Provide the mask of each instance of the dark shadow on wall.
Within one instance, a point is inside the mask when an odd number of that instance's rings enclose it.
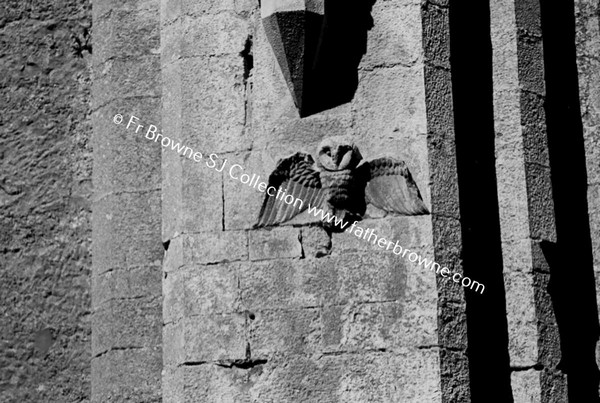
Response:
[[[307,66],[305,79],[304,100],[299,114],[303,117],[336,107],[352,100],[358,85],[358,66],[367,49],[367,38],[368,32],[373,26],[373,19],[370,12],[376,0],[325,0],[325,14],[319,38],[316,42],[315,58],[311,66]]]
[[[460,0],[450,0],[450,52],[455,125],[458,180],[463,251],[462,256],[465,275],[486,285],[485,292],[481,294],[466,289],[466,299],[469,372],[472,402],[489,402],[493,390],[494,401],[513,402],[510,380],[510,365],[508,351],[508,339],[499,212],[495,160],[495,140],[493,106],[492,58],[489,3],[485,1],[471,2]]]
[[[542,0],[541,4],[544,62],[546,81],[546,113],[550,160],[557,233],[557,244],[546,243],[541,246],[550,267],[551,275],[548,290],[551,296],[559,329],[562,358],[559,367],[567,376],[569,402],[600,402],[598,391],[600,375],[595,359],[595,349],[600,331],[598,319],[591,239],[587,200],[587,180],[585,152],[579,100],[578,75],[576,61],[574,0]]]

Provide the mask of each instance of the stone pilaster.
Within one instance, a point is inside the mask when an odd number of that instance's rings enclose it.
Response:
[[[542,398],[552,386],[552,401],[566,401],[566,377],[556,369],[560,359],[558,328],[547,289],[550,273],[542,248],[543,243],[556,243],[556,232],[545,113],[544,109],[545,93],[540,7],[538,1],[503,0],[490,2],[493,57],[494,102],[498,190],[507,310],[512,391],[515,401],[547,401]]]
[[[600,6],[597,2],[580,0],[576,0],[575,3],[577,64],[579,81],[579,92],[587,171],[587,196],[589,221],[592,245],[594,273],[596,281],[596,301],[600,303],[600,236],[600,177],[600,128],[600,61],[597,57],[600,53]],[[600,367],[600,346],[596,346],[596,361]]]
[[[93,58],[93,101],[94,197],[93,201],[92,346],[92,402],[126,401],[137,402],[159,402],[161,397],[160,376],[162,368],[161,335],[161,261],[164,251],[161,241],[160,147],[124,128],[129,116],[133,115],[153,124],[159,124],[161,99],[159,18],[158,1],[96,1],[93,6],[94,45]],[[123,114],[125,121],[120,126],[112,122],[115,114]]]

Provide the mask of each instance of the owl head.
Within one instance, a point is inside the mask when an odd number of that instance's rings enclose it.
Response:
[[[317,149],[317,166],[328,171],[337,171],[356,168],[362,158],[361,154],[356,146],[349,137],[343,136],[335,136],[324,139],[319,145]]]

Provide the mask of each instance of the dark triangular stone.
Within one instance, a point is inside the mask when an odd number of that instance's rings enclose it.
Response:
[[[272,47],[297,108],[303,117],[306,107],[306,88],[312,72],[316,50],[323,21],[323,15],[303,10],[278,12],[262,19],[267,37]]]

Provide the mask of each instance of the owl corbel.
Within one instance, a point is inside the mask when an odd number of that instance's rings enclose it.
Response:
[[[404,162],[388,157],[379,158],[361,163],[362,157],[356,145],[347,137],[338,136],[325,139],[319,144],[316,163],[310,154],[299,152],[289,157],[279,160],[275,169],[269,177],[269,186],[284,190],[295,198],[302,200],[301,204],[297,203],[289,204],[275,197],[266,194],[255,228],[271,226],[286,222],[312,206],[324,211],[318,216],[334,215],[338,220],[320,220],[327,233],[343,231],[344,223],[351,223],[363,218],[368,203],[387,212],[402,215],[420,215],[429,214],[417,186]]]

